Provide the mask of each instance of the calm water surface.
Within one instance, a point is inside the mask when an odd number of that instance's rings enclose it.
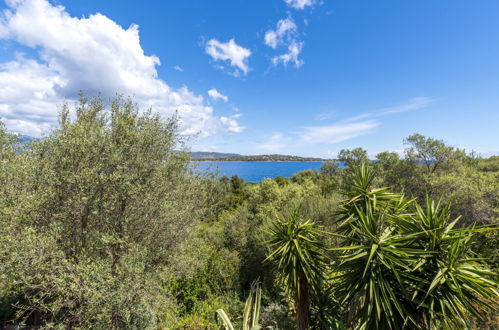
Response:
[[[273,178],[277,176],[285,177],[289,177],[298,172],[310,169],[318,171],[324,162],[270,162],[248,161],[198,161],[193,163],[202,171],[216,172],[218,170],[220,176],[225,175],[229,177],[236,175],[249,182],[258,182],[266,178]]]

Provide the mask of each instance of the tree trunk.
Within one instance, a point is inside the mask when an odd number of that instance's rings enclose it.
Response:
[[[426,319],[424,313],[422,309],[418,309],[417,312],[417,319],[418,323],[422,328],[426,328],[427,327],[426,323]]]
[[[302,278],[299,283],[300,287],[300,290],[296,300],[297,302],[297,307],[296,324],[298,330],[304,330],[308,327],[309,317],[310,293],[310,287],[308,282],[306,278]]]

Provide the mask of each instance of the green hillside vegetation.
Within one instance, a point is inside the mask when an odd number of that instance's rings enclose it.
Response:
[[[259,183],[247,183],[236,176],[219,178],[192,170],[188,153],[174,150],[185,150],[176,117],[165,120],[151,112],[140,112],[131,100],[118,98],[107,108],[100,99],[82,99],[74,109],[64,107],[59,115],[59,126],[45,138],[28,142],[0,127],[0,326],[17,325],[53,329],[465,329],[497,329],[499,325],[498,306],[499,232],[499,178],[498,157],[482,158],[416,133],[405,140],[405,158],[391,152],[380,153],[372,163],[363,149],[342,150],[336,158],[347,165],[340,169],[336,161],[326,161],[320,171],[302,171],[288,178],[265,179]]]

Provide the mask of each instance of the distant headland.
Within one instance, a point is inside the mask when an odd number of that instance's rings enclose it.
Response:
[[[277,162],[312,161],[326,161],[327,159],[320,158],[306,157],[287,155],[274,154],[262,155],[243,155],[231,153],[205,152],[191,152],[191,159],[198,161],[258,161]]]

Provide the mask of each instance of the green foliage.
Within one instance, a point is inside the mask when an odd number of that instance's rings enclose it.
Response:
[[[413,134],[403,141],[404,143],[410,147],[404,151],[408,160],[422,166],[430,173],[432,173],[451,159],[454,152],[454,148],[445,145],[445,143],[441,140],[425,137],[419,134]]]
[[[389,169],[395,165],[400,159],[399,155],[395,152],[390,152],[387,151],[379,153],[376,156],[376,161],[375,166],[380,169],[380,170],[385,171]]]
[[[73,111],[64,106],[60,116],[60,127],[45,137],[28,142],[0,127],[0,325],[15,324],[45,328],[102,329],[218,329],[217,316],[244,314],[227,322],[282,329],[305,328],[308,319],[310,329],[379,328],[496,328],[497,277],[486,264],[498,271],[498,235],[499,203],[499,180],[495,157],[484,159],[417,134],[408,138],[405,160],[392,152],[378,153],[376,162],[369,162],[365,149],[341,150],[339,158],[347,163],[347,169],[339,169],[336,162],[325,162],[320,171],[302,171],[289,178],[266,179],[259,183],[249,183],[235,176],[231,178],[196,174],[185,151],[182,138],[177,134],[177,118],[163,119],[149,111],[141,112],[131,100],[118,98],[107,107],[101,100],[83,98]],[[255,276],[262,279],[257,290],[252,284]]]
[[[266,242],[273,251],[268,255],[267,260],[276,260],[279,275],[279,280],[284,286],[289,294],[293,294],[300,295],[300,280],[306,279],[313,289],[318,289],[320,282],[325,271],[326,260],[325,247],[321,239],[324,233],[314,222],[301,218],[298,209],[283,220],[277,219],[268,230],[269,240]]]
[[[6,183],[2,188],[0,228],[0,259],[7,270],[1,275],[2,301],[9,301],[3,319],[40,325],[79,328],[152,328],[161,324],[165,306],[174,306],[174,301],[163,284],[164,272],[201,217],[208,213],[207,197],[210,183],[191,173],[186,154],[172,152],[173,148],[182,145],[177,133],[177,122],[175,118],[164,121],[150,112],[140,112],[131,100],[116,99],[111,104],[108,112],[100,99],[88,100],[82,97],[73,119],[67,106],[61,111],[60,128],[44,139],[32,142],[21,150],[10,135],[2,131],[1,143],[8,143],[8,147],[2,147],[2,160],[10,159],[2,168],[0,180]]]
[[[475,158],[473,154],[467,155],[461,150],[446,145],[441,141],[415,134],[405,140],[410,144],[405,151],[407,159],[397,159],[396,155],[390,156],[388,152],[378,154],[378,161],[375,165],[376,169],[379,174],[377,185],[388,186],[397,191],[403,191],[407,194],[417,199],[419,203],[424,202],[427,195],[436,198],[440,198],[445,202],[450,202],[453,206],[450,212],[455,216],[462,215],[459,225],[468,225],[473,223],[486,224],[496,223],[499,218],[499,178],[497,172],[483,170],[482,164],[487,161]]]
[[[320,172],[319,184],[321,187],[321,191],[324,196],[328,196],[332,194],[337,188],[338,182],[337,176],[339,171],[339,168],[337,162],[327,160],[321,167]]]
[[[268,230],[269,239],[267,242],[268,246],[273,250],[268,256],[266,260],[275,260],[277,266],[278,278],[278,282],[283,285],[287,293],[296,297],[297,312],[297,329],[305,329],[308,325],[308,317],[310,300],[309,295],[310,288],[316,292],[320,291],[320,285],[326,270],[327,262],[326,248],[322,239],[325,233],[313,222],[309,220],[305,220],[299,215],[299,210],[295,210],[284,220],[277,219],[273,222]]]
[[[259,324],[260,311],[261,307],[261,300],[262,292],[260,286],[258,282],[254,282],[251,287],[250,292],[245,304],[243,312],[242,325],[241,330],[257,330],[262,328]],[[223,309],[219,309],[216,311],[218,316],[222,322],[226,330],[234,330],[234,326],[227,315]]]
[[[338,153],[337,157],[340,162],[344,162],[346,167],[349,167],[355,165],[359,165],[364,162],[368,162],[370,161],[368,155],[367,156],[367,151],[361,148],[356,148],[351,150],[347,149],[343,149]]]
[[[364,164],[353,168],[351,175],[352,190],[348,195],[349,199],[344,202],[340,214],[341,224],[338,228],[338,234],[344,238],[342,246],[336,249],[343,251],[337,268],[340,273],[338,277],[341,301],[350,307],[346,322],[355,328],[401,328],[410,327],[455,329],[470,327],[470,315],[481,318],[480,311],[492,307],[497,296],[497,275],[488,269],[470,250],[472,234],[486,229],[471,227],[453,229],[459,219],[451,219],[449,205],[444,207],[427,198],[426,209],[414,202],[406,199],[402,195],[390,193],[386,188],[378,189],[370,188],[374,178],[374,172]]]
[[[407,228],[409,234],[418,235],[412,245],[433,253],[426,257],[425,263],[415,269],[415,275],[423,280],[414,289],[412,298],[424,319],[423,324],[432,327],[443,327],[447,329],[452,329],[458,327],[470,327],[469,314],[482,320],[482,312],[498,306],[494,301],[499,295],[496,290],[499,284],[497,281],[498,275],[490,270],[483,263],[483,259],[477,257],[471,250],[472,235],[482,230],[488,230],[472,227],[453,229],[459,218],[451,219],[449,204],[443,206],[429,198],[424,209],[416,203],[414,207],[415,221],[410,223],[414,228]]]
[[[479,170],[481,171],[490,172],[499,172],[499,156],[492,156],[492,157],[485,159],[478,159],[477,165]]]

